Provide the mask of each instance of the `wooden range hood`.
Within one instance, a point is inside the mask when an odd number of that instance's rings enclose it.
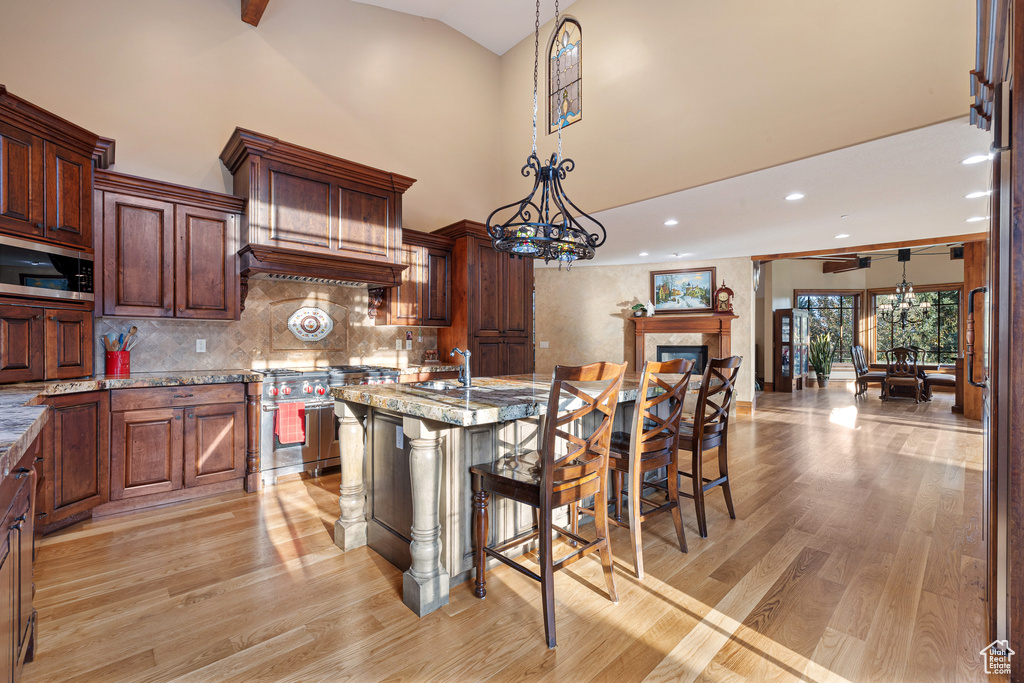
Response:
[[[239,254],[243,299],[249,276],[261,274],[389,288],[401,285],[401,272],[406,268],[401,259],[401,215],[402,195],[416,180],[295,145],[263,134],[237,127],[219,157],[234,177],[233,194],[246,200]]]

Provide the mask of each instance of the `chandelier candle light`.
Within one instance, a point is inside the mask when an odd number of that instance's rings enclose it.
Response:
[[[606,231],[601,223],[581,210],[569,199],[562,186],[562,182],[575,165],[571,159],[563,159],[561,137],[562,119],[558,127],[558,152],[552,154],[548,163],[542,163],[537,154],[538,73],[539,57],[540,0],[536,0],[533,126],[533,142],[532,151],[520,172],[525,178],[534,177],[534,186],[526,198],[498,208],[488,216],[486,227],[495,250],[523,257],[559,261],[559,269],[564,262],[570,269],[573,261],[594,259],[595,251],[606,241]],[[594,231],[586,230],[578,219],[586,219],[597,227]],[[555,28],[559,27],[558,4],[555,0]],[[556,68],[556,93],[560,88],[560,73]],[[574,216],[570,208],[578,212],[578,217]]]
[[[900,249],[898,256],[899,261],[903,262],[903,273],[902,280],[896,287],[895,294],[889,295],[888,301],[878,305],[878,310],[887,316],[891,316],[894,320],[898,310],[901,328],[905,329],[908,322],[917,322],[909,319],[912,312],[918,311],[923,315],[927,315],[931,306],[930,302],[918,300],[913,289],[913,283],[906,280],[906,264],[910,259],[910,249]]]

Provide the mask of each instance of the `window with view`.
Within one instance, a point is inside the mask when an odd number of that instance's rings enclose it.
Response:
[[[836,292],[819,292],[804,294],[797,292],[797,308],[808,310],[811,340],[821,335],[828,334],[837,352],[834,362],[852,362],[852,346],[857,343],[859,322],[860,295],[856,293]]]
[[[899,310],[891,311],[879,311],[878,305],[889,300],[889,294],[872,294],[872,304],[876,314],[875,362],[886,363],[886,350],[897,347],[917,347],[922,350],[918,358],[918,363],[935,364],[954,364],[959,353],[960,289],[925,291],[916,288],[915,295],[919,302],[931,304],[928,313],[922,313],[917,307],[913,307],[905,322]]]

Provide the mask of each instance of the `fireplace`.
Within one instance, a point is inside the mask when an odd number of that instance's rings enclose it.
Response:
[[[665,346],[659,345],[657,348],[657,360],[661,362],[674,359],[681,358],[694,361],[694,367],[693,371],[694,375],[703,374],[708,358],[708,345],[685,345]]]

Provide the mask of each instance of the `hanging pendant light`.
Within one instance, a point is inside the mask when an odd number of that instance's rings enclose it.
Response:
[[[560,267],[564,263],[570,267],[576,260],[590,260],[606,239],[606,231],[601,223],[577,207],[563,190],[562,182],[575,166],[572,160],[562,158],[561,130],[564,119],[560,117],[558,128],[558,150],[543,164],[537,154],[537,131],[540,0],[536,0],[535,39],[533,141],[532,151],[520,172],[523,177],[534,177],[533,189],[522,199],[498,208],[488,216],[486,227],[495,250],[520,256],[559,262]],[[555,0],[555,28],[559,27],[558,4]],[[560,91],[560,71],[556,69],[556,92]],[[591,229],[584,228],[581,219],[592,223]]]
[[[907,324],[915,325],[928,315],[931,306],[931,302],[918,300],[914,291],[912,282],[908,282],[906,276],[906,263],[909,259],[909,250],[904,250],[908,252],[905,257],[900,257],[903,262],[903,274],[901,282],[896,285],[895,294],[889,295],[886,301],[878,305],[878,310],[887,322],[899,321],[902,329],[906,328]]]

